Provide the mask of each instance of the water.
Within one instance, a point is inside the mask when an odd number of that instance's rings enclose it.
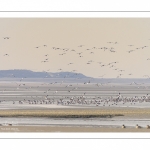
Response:
[[[22,118],[24,117],[15,118],[1,117],[0,120],[0,124],[4,125],[11,124],[14,126],[20,125],[24,125],[26,126],[31,125],[48,126],[90,126],[95,127],[93,126],[106,127],[120,127],[124,124],[126,126],[131,127],[135,127],[137,123],[140,126],[145,127],[148,125],[150,125],[150,119],[145,119],[123,118],[119,117],[107,118],[89,118],[85,119],[81,118],[56,118],[58,119],[50,118],[45,118],[47,117],[41,118]]]

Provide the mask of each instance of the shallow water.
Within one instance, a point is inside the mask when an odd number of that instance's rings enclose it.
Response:
[[[30,110],[37,109],[66,108],[86,108],[84,107],[91,108],[115,108],[121,107],[122,109],[125,107],[150,108],[150,102],[144,102],[140,103],[136,102],[135,104],[130,102],[123,104],[122,102],[118,102],[117,105],[112,102],[106,103],[104,107],[104,101],[98,106],[95,104],[87,104],[83,105],[81,104],[61,105],[57,105],[56,102],[58,100],[62,97],[64,100],[69,99],[74,96],[76,97],[85,96],[86,100],[90,100],[94,98],[98,99],[97,96],[104,98],[112,96],[116,97],[120,92],[123,97],[127,97],[144,96],[148,94],[150,95],[150,86],[144,87],[146,86],[139,86],[133,85],[135,86],[125,85],[113,85],[101,86],[99,87],[92,83],[88,85],[78,84],[72,84],[72,86],[66,87],[69,84],[67,83],[61,85],[59,84],[53,85],[49,84],[49,85],[38,83],[26,83],[25,81],[25,86],[17,87],[15,83],[11,84],[7,83],[1,83],[0,91],[0,109],[28,109]],[[124,125],[133,127],[137,124],[143,126],[150,125],[150,119],[142,119],[122,117],[104,118],[91,118],[83,119],[75,118],[71,119],[67,118],[56,119],[52,118],[25,118],[21,117],[17,118],[0,117],[0,124],[7,125],[7,124],[20,125],[40,125],[63,126],[106,126],[108,127],[115,126],[115,127]],[[33,100],[35,99],[40,101],[44,99],[47,94],[49,99],[54,98],[55,104],[29,104],[27,100]],[[25,100],[24,104],[20,104],[17,102]],[[73,90],[72,89],[77,87],[77,89]],[[72,92],[68,92],[69,89]],[[59,91],[56,94],[55,91]],[[12,102],[15,101],[15,104]],[[45,93],[43,92],[48,91]],[[50,89],[50,91],[47,90]]]
[[[0,124],[5,125],[9,124],[16,125],[37,125],[44,126],[42,125],[59,126],[103,126],[112,127],[112,126],[116,127],[124,125],[130,127],[135,127],[137,123],[140,126],[145,127],[148,125],[150,125],[150,119],[139,119],[118,117],[108,118],[90,118],[86,119],[78,118],[74,119],[64,118],[59,119],[58,117],[57,119],[51,118],[21,118],[23,117],[15,118],[1,117],[0,120]]]

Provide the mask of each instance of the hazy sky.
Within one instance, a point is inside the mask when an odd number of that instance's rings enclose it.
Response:
[[[139,78],[143,77],[147,78],[148,76],[143,75],[150,75],[150,60],[146,60],[150,57],[150,18],[141,18],[137,19],[133,18],[82,18],[48,18],[34,19],[24,18],[20,19],[12,18],[0,18],[0,36],[1,34],[0,43],[0,70],[15,69],[25,69],[37,71],[45,71],[49,70],[50,72],[69,71],[73,71],[82,73],[87,76],[96,77],[104,75],[104,77],[132,77]],[[10,37],[10,39],[4,39],[4,37]],[[118,62],[116,63],[108,64],[112,62]],[[78,47],[83,44],[85,46]],[[3,56],[7,54],[10,56]],[[49,61],[47,62],[41,62],[43,61]],[[101,64],[97,63],[101,61]],[[128,46],[133,45],[135,46]]]

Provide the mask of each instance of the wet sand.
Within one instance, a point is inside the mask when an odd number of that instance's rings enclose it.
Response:
[[[80,133],[85,132],[150,132],[150,129],[142,128],[137,129],[135,128],[128,128],[122,129],[121,127],[119,128],[111,128],[107,127],[109,128],[101,127],[75,127],[57,126],[53,127],[55,126],[0,126],[0,132],[82,132]]]
[[[104,102],[98,106],[95,104],[89,104],[91,105],[83,104],[57,105],[56,101],[63,97],[64,100],[72,98],[73,96],[80,97],[86,92],[85,96],[86,96],[87,101],[100,97],[106,98],[112,96],[116,96],[120,91],[123,96],[132,97],[136,95],[141,96],[146,95],[149,91],[150,87],[146,88],[143,87],[137,88],[137,86],[121,85],[116,85],[115,87],[109,86],[104,86],[98,87],[94,84],[88,85],[78,85],[79,88],[70,92],[67,91],[78,86],[74,84],[70,87],[65,88],[67,84],[63,85],[41,85],[41,83],[34,84],[32,83],[26,83],[25,87],[23,86],[18,89],[14,83],[14,85],[7,83],[1,83],[0,104],[0,132],[149,132],[150,129],[146,129],[146,125],[150,125],[150,102],[137,102],[134,104],[130,102],[125,104],[119,103],[116,105],[112,105],[110,101],[108,105],[107,102],[104,107],[103,104]],[[29,104],[28,100],[32,101],[35,99],[40,101],[44,99],[47,94],[50,99],[54,99],[55,103],[51,104]],[[142,128],[136,129],[135,126],[137,124],[141,125]],[[25,103],[19,105],[19,101],[24,101],[25,98]],[[122,124],[125,124],[126,128],[124,129],[121,128]],[[91,121],[88,119],[95,118]],[[56,89],[59,92],[55,93]],[[46,91],[49,89],[50,87],[50,91]],[[29,87],[32,86],[32,88]],[[12,103],[15,102],[15,104]]]
[[[61,109],[39,110],[0,110],[0,116],[2,116],[0,119],[1,124],[0,128],[0,132],[150,132],[150,130],[145,127],[150,124],[150,109],[146,108],[117,108],[115,109],[111,108],[91,109],[87,108],[83,109],[73,109],[70,108],[66,109]],[[137,124],[141,127],[137,129],[136,130],[136,125]],[[121,128],[123,124],[125,124],[125,128]],[[6,125],[4,122],[7,121]]]

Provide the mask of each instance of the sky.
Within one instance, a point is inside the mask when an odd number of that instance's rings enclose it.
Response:
[[[149,78],[150,76],[150,18],[0,18],[0,70],[17,69],[24,69],[36,71],[45,71],[52,72],[69,71],[81,73],[87,76],[99,78],[103,77],[106,78]],[[9,39],[4,38],[9,36]]]

